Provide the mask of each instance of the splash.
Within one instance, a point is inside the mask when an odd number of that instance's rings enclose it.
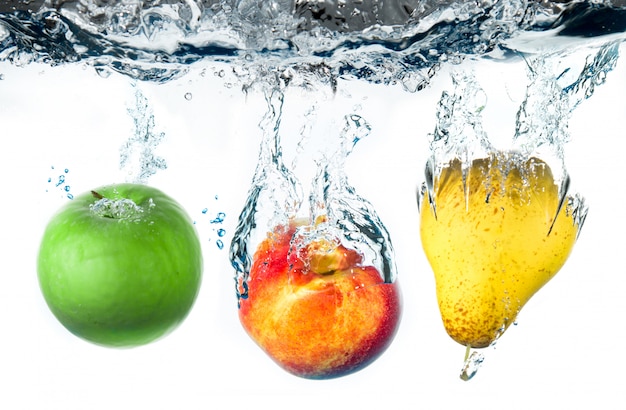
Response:
[[[568,124],[575,109],[584,101],[591,97],[597,87],[605,82],[608,74],[615,66],[619,56],[619,43],[610,42],[600,46],[595,52],[587,56],[584,65],[576,75],[572,66],[562,67],[564,61],[563,54],[553,53],[526,58],[528,81],[525,97],[516,114],[515,131],[506,145],[516,162],[520,163],[533,156],[547,160],[555,174],[555,180],[561,187],[562,197],[566,195],[570,183],[564,163],[565,148],[570,139]],[[432,186],[441,169],[455,159],[461,160],[464,175],[474,159],[484,157],[498,149],[484,130],[482,114],[487,102],[486,94],[471,70],[452,70],[453,92],[444,91],[437,106],[437,121],[434,132],[430,136],[430,149],[431,155],[426,168],[426,181],[421,193],[429,192],[432,199]],[[580,198],[574,198],[572,203],[583,205],[584,201]],[[436,204],[431,201],[431,205],[436,213]]]
[[[272,0],[262,2],[247,0],[101,2],[94,0],[12,2],[0,4],[0,59],[20,66],[36,62],[49,64],[82,63],[92,67],[104,77],[116,72],[144,81],[165,82],[185,76],[191,64],[199,62],[225,62],[237,67],[238,82],[243,88],[261,79],[263,71],[310,76],[312,67],[323,67],[329,78],[359,79],[378,84],[398,84],[413,93],[426,87],[443,64],[456,64],[473,55],[505,60],[517,51],[536,53],[540,50],[563,47],[564,39],[573,39],[573,44],[586,44],[599,37],[616,36],[623,40],[626,27],[626,6],[623,1],[588,2],[526,1],[418,1],[386,2],[375,0],[316,1],[300,0]]]
[[[125,170],[127,174],[126,182],[145,184],[152,175],[156,174],[159,170],[163,170],[168,167],[164,158],[157,156],[154,152],[158,146],[165,137],[165,133],[161,132],[155,132],[155,120],[154,115],[147,98],[143,95],[139,89],[135,90],[135,106],[128,109],[128,113],[132,118],[134,125],[134,132],[131,136],[120,149],[120,169]]]
[[[434,175],[439,173],[441,165],[447,163],[454,158],[460,158],[466,170],[472,159],[492,149],[491,144],[483,128],[481,113],[485,107],[487,98],[485,93],[476,80],[471,71],[459,70],[452,73],[454,92],[444,91],[437,107],[437,122],[434,132],[431,136],[430,149],[432,156],[432,165],[436,164],[438,168],[429,170],[430,174]]]
[[[344,167],[345,161],[357,142],[369,134],[371,127],[365,119],[356,114],[345,115],[345,125],[338,138],[334,138],[335,144],[323,144],[327,149],[315,163],[317,172],[312,181],[308,201],[304,200],[302,185],[295,172],[284,164],[279,134],[284,94],[275,88],[267,97],[268,112],[259,125],[264,134],[258,163],[246,203],[240,215],[238,225],[231,244],[230,259],[236,271],[237,295],[239,300],[247,298],[247,282],[252,260],[251,251],[271,232],[282,227],[288,228],[294,220],[306,221],[295,229],[291,242],[290,254],[298,255],[313,243],[335,243],[356,251],[362,258],[365,264],[376,267],[386,284],[396,280],[396,269],[393,251],[389,234],[371,204],[357,193],[349,183]],[[294,162],[303,154],[311,128],[305,125],[301,129],[302,133],[298,142]],[[315,109],[310,108],[304,119],[310,119]]]
[[[268,109],[259,126],[263,133],[263,137],[260,148],[259,158],[245,205],[239,216],[238,223],[231,242],[230,253],[230,261],[236,272],[237,292],[238,299],[247,298],[247,281],[252,262],[252,251],[265,235],[263,228],[278,226],[287,226],[289,220],[295,218],[303,200],[302,188],[296,177],[283,163],[282,150],[279,133],[284,97],[283,92],[278,89],[273,89],[265,96]]]
[[[563,159],[565,146],[570,139],[568,123],[575,109],[584,101],[592,96],[597,86],[604,83],[609,72],[613,70],[619,57],[619,44],[613,41],[603,45],[594,53],[587,55],[585,62],[578,75],[572,66],[560,67],[564,59],[564,54],[550,54],[538,56],[527,60],[530,83],[527,88],[526,97],[517,114],[515,135],[514,136],[515,147],[527,156],[540,151],[544,148],[549,148],[558,159]]]
[[[309,202],[311,213],[310,218],[311,222],[322,220],[326,221],[321,228],[318,224],[317,229],[325,235],[336,237],[347,248],[356,250],[367,261],[377,268],[386,283],[393,283],[397,277],[393,248],[389,234],[371,203],[356,193],[355,189],[350,185],[345,170],[345,162],[355,146],[359,141],[369,135],[371,127],[365,119],[356,114],[345,115],[345,125],[339,139],[339,147],[329,158],[322,161],[318,164],[318,173],[313,182]],[[305,241],[301,246],[307,246]]]

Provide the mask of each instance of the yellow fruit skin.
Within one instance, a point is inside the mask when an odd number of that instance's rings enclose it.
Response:
[[[434,203],[431,207],[427,192],[422,202],[420,228],[422,244],[435,275],[438,303],[445,329],[454,340],[463,345],[478,348],[489,346],[514,322],[519,311],[532,296],[555,275],[565,262],[575,242],[579,228],[574,222],[566,200],[559,210],[560,196],[551,171],[546,162],[533,158],[516,166],[507,154],[499,153],[473,161],[466,173],[466,182],[464,187],[461,162],[457,160],[451,161],[435,179],[433,189]]]

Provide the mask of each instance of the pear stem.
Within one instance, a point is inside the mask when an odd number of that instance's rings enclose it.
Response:
[[[471,346],[468,344],[466,347],[465,355],[464,359],[464,363],[467,362],[468,359],[470,354]]]

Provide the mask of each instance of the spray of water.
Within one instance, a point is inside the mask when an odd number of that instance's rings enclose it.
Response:
[[[295,218],[303,199],[302,189],[298,180],[283,162],[279,133],[284,97],[284,93],[275,87],[265,94],[268,109],[259,126],[263,133],[263,137],[260,149],[259,159],[246,202],[240,214],[237,227],[231,242],[230,253],[230,261],[236,272],[236,291],[238,299],[247,298],[247,281],[250,270],[255,245],[259,243],[270,227],[281,226],[286,226],[289,220]]]
[[[294,170],[298,160],[306,150],[311,131],[311,124],[304,124],[301,128],[301,137],[297,145],[296,154],[291,169],[285,165],[279,131],[283,105],[285,96],[281,89],[273,88],[266,94],[267,112],[260,124],[263,135],[258,162],[246,203],[239,217],[239,223],[231,243],[230,260],[236,271],[237,295],[239,299],[247,297],[247,283],[253,252],[268,233],[289,226],[289,222],[297,219],[308,221],[297,228],[293,236],[291,252],[297,255],[311,243],[323,239],[329,243],[336,243],[355,250],[363,257],[364,263],[377,268],[385,282],[392,283],[396,277],[396,267],[390,237],[371,203],[357,194],[354,188],[349,184],[345,169],[345,162],[355,145],[370,133],[371,127],[365,119],[356,114],[345,115],[345,126],[332,141],[336,142],[325,145],[326,149],[315,162],[317,172],[311,183],[308,202],[304,200],[304,189]],[[305,119],[315,118],[315,102],[306,112]]]
[[[165,159],[155,154],[155,150],[165,137],[165,133],[155,131],[155,120],[154,115],[147,98],[143,95],[139,89],[135,89],[135,105],[128,109],[128,113],[132,118],[134,126],[134,131],[129,138],[120,149],[120,169],[126,171],[127,176],[125,181],[133,183],[147,183],[148,179],[159,171],[168,168]]]
[[[626,3],[620,0],[598,2],[526,1],[439,1],[407,0],[396,2],[373,0],[273,0],[260,2],[248,0],[203,0],[105,2],[94,0],[35,1],[27,2],[15,1],[0,3],[0,59],[19,65],[40,62],[48,64],[83,63],[93,67],[103,76],[118,72],[136,79],[159,82],[170,81],[187,74],[190,64],[202,61],[230,63],[241,68],[238,72],[243,87],[262,78],[259,74],[268,69],[275,72],[308,71],[310,67],[322,67],[333,78],[355,78],[379,84],[400,84],[406,91],[415,92],[426,87],[443,64],[457,64],[469,56],[482,56],[506,60],[516,49],[530,52],[563,46],[563,39],[575,38],[574,43],[584,43],[598,37],[613,35],[623,40],[626,27]]]

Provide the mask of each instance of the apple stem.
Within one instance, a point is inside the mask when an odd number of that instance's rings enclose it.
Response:
[[[104,198],[101,194],[97,192],[92,190],[91,193],[96,199],[102,199]]]

